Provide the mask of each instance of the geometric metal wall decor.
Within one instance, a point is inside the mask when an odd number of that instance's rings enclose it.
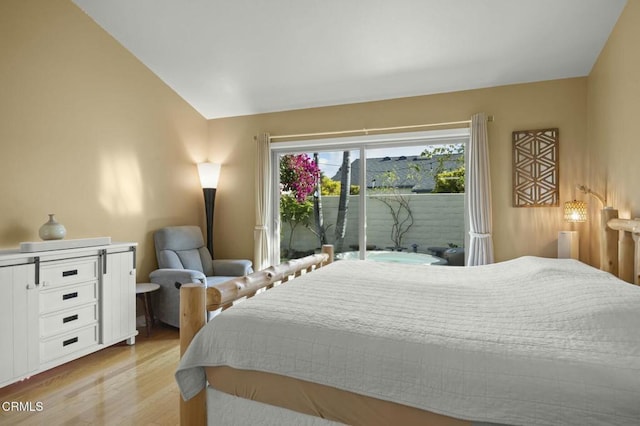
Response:
[[[514,131],[512,136],[513,142],[513,207],[546,207],[559,205],[559,191],[558,187],[559,177],[558,151],[559,135],[558,128],[520,131]]]

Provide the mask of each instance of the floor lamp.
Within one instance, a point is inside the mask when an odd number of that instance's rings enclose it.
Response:
[[[207,247],[212,257],[213,257],[213,225],[214,211],[216,188],[217,188],[221,165],[216,163],[205,162],[197,164],[201,185],[203,190],[205,205],[206,223],[207,229],[206,233],[207,237]]]

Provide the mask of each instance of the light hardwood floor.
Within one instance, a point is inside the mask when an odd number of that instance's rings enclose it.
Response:
[[[15,401],[30,402],[36,411],[38,402],[42,404],[42,411],[16,412],[2,410],[7,404],[0,405],[0,425],[44,425],[48,426],[69,425],[179,425],[179,392],[174,379],[174,373],[179,360],[179,334],[177,329],[161,325],[155,325],[150,338],[145,337],[145,327],[140,328],[135,345],[131,346],[121,343],[14,384],[0,389],[0,403]]]

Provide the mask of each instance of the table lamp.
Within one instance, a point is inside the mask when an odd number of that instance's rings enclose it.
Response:
[[[558,258],[566,258],[579,259],[579,236],[578,231],[573,230],[571,231],[560,231],[558,237]],[[564,203],[564,218],[565,222],[574,223],[585,222],[587,219],[587,204],[583,201],[574,200]]]

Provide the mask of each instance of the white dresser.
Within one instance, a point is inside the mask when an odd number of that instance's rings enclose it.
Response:
[[[22,253],[17,250],[0,250],[0,387],[4,386],[111,345],[123,341],[134,345],[136,334],[136,243],[116,243],[101,246]]]

